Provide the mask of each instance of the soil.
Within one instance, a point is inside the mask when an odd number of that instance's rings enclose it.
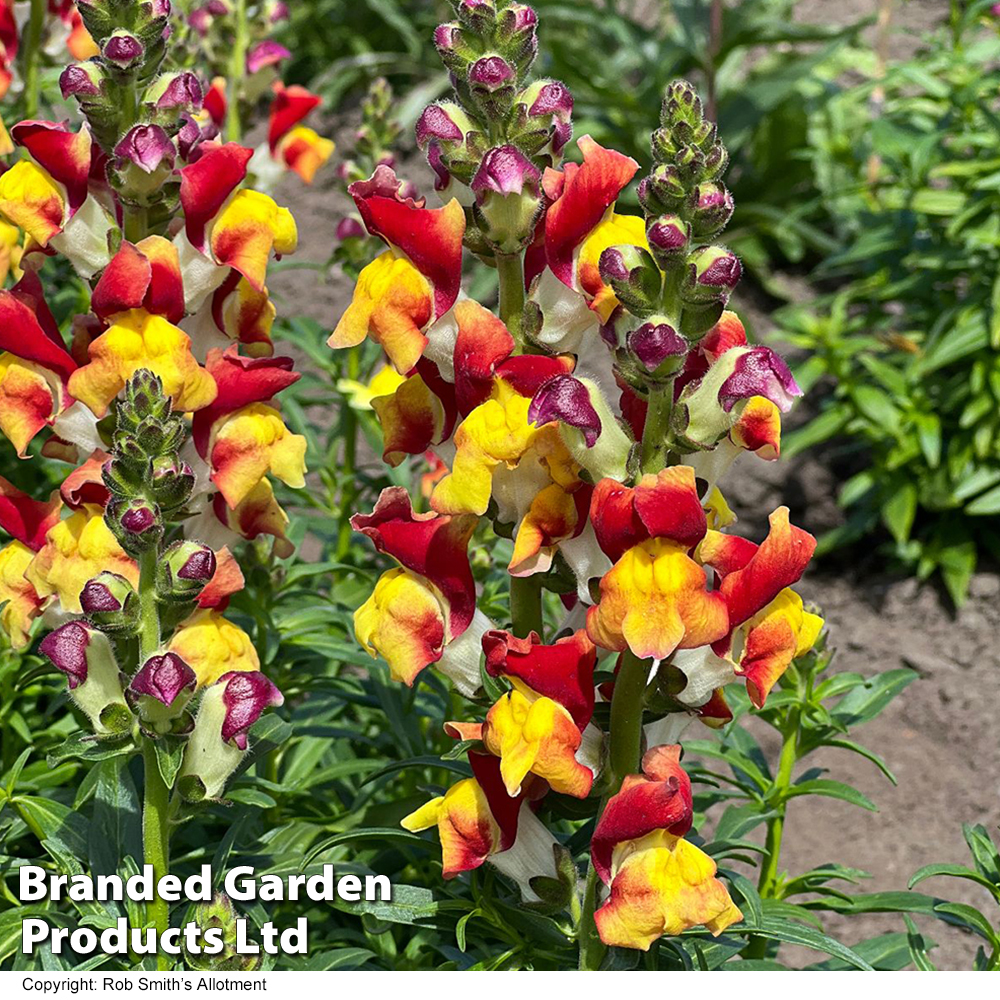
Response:
[[[1000,577],[991,572],[975,575],[968,604],[956,613],[936,587],[891,575],[872,542],[872,553],[852,564],[821,563],[809,570],[799,590],[823,611],[836,655],[832,669],[867,674],[908,666],[920,675],[877,719],[858,731],[857,740],[883,756],[899,783],[894,788],[869,761],[838,749],[817,754],[809,764],[829,768],[830,777],[856,786],[879,806],[875,814],[836,800],[812,797],[790,806],[781,867],[797,874],[831,859],[872,873],[861,891],[904,889],[910,876],[923,865],[943,862],[969,864],[962,823],[982,823],[995,835],[1000,821],[1000,660],[995,643],[1000,629]],[[766,533],[766,514],[782,502],[790,505],[793,522],[818,535],[841,521],[835,497],[840,483],[827,466],[815,458],[769,463],[747,459],[724,486],[745,533],[759,540]],[[311,189],[289,177],[278,191],[279,201],[291,207],[300,225],[301,244],[296,262],[326,260],[333,243],[335,225],[349,208],[332,168],[327,168]],[[349,299],[351,284],[342,275],[284,269],[270,282],[281,313],[307,315],[331,328]],[[931,955],[939,969],[970,969],[979,940],[936,921],[920,918],[917,925],[940,945]],[[826,919],[828,931],[848,943],[905,927],[900,915],[876,915]],[[847,22],[876,13],[877,0],[842,0],[836,6],[820,0],[803,0],[796,9],[799,20]],[[948,13],[946,0],[913,0],[895,7],[895,20],[919,34]],[[987,893],[976,885],[954,880],[931,880],[920,889],[996,913]],[[801,966],[819,960],[804,949],[785,949],[784,958]],[[777,743],[762,726],[758,735],[774,761],[777,757]],[[407,167],[408,176],[427,187],[424,166]],[[905,37],[894,42],[893,56],[905,54],[911,43]],[[766,316],[756,313],[753,327],[766,332]],[[350,125],[335,130],[346,139]]]

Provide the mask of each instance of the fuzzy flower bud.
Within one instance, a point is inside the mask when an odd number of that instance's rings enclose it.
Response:
[[[144,101],[159,110],[170,110],[179,109],[184,112],[195,113],[201,109],[204,98],[203,88],[197,76],[190,72],[164,73],[146,90]]]
[[[151,494],[160,508],[166,512],[173,512],[183,507],[191,497],[195,483],[195,477],[192,468],[175,455],[162,455],[153,460],[152,471]]]
[[[197,678],[191,667],[176,653],[167,652],[150,656],[131,681],[126,694],[129,703],[148,727],[157,733],[164,734],[174,729],[174,722],[182,713],[193,695],[197,685]]]
[[[217,798],[222,792],[226,782],[241,762],[248,748],[248,732],[267,707],[283,704],[283,696],[271,681],[259,671],[240,672],[234,671],[225,674],[204,693],[195,724],[186,748],[178,787],[183,797],[189,801],[199,801],[205,798]]]
[[[485,116],[489,119],[496,119],[506,115],[512,105],[517,79],[517,72],[513,66],[502,57],[494,54],[477,59],[469,68],[468,81],[473,96]]]
[[[674,374],[679,368],[689,349],[688,343],[664,317],[652,317],[627,335],[627,346],[629,351],[648,373],[662,376]]]
[[[143,174],[150,175],[157,174],[160,183],[159,175],[168,173],[173,168],[175,148],[165,130],[159,125],[141,124],[133,127],[116,146],[114,152],[121,166],[127,169],[132,166],[137,167]]]
[[[248,972],[258,969],[262,960],[262,956],[241,954],[236,951],[238,914],[228,896],[217,891],[211,901],[198,903],[193,909],[193,921],[203,933],[210,929],[220,930],[225,950],[218,954],[208,955],[202,948],[195,953],[185,949],[185,964],[192,969],[203,972]]]
[[[639,246],[621,245],[607,248],[599,258],[599,270],[602,279],[609,284],[622,305],[635,316],[644,317],[658,308],[662,289],[662,275],[651,254]]]
[[[688,210],[693,237],[697,240],[710,240],[717,236],[727,225],[734,211],[734,202],[731,194],[724,185],[712,182],[706,182],[695,187],[690,194]]]
[[[125,703],[120,674],[109,638],[102,632],[82,622],[70,622],[46,636],[38,648],[67,678],[71,698],[88,717],[96,733],[103,736],[123,734],[131,727],[132,716]]]
[[[681,291],[681,295],[685,303],[700,304],[719,302],[724,303],[738,283],[742,275],[742,266],[738,257],[724,247],[712,246],[702,248],[689,258],[688,272],[685,276]]]
[[[291,52],[284,46],[271,40],[263,40],[255,45],[249,52],[246,59],[246,67],[248,75],[253,75],[268,67],[275,66],[284,60],[291,57]]]
[[[652,253],[661,264],[671,261],[689,248],[690,228],[678,215],[666,214],[647,219],[647,239]]]
[[[121,575],[105,571],[88,581],[79,595],[81,608],[94,626],[110,634],[132,634],[137,627],[140,609],[138,596],[130,582]]]
[[[105,519],[121,545],[129,555],[136,557],[156,546],[162,537],[164,529],[162,519],[156,507],[143,498],[137,498],[130,501],[123,498],[114,497],[108,503],[105,514]]]
[[[63,98],[75,97],[83,103],[88,103],[88,99],[101,96],[105,77],[104,71],[96,61],[88,61],[71,65],[65,68],[60,76],[60,87]]]
[[[539,170],[514,146],[501,146],[487,151],[470,185],[476,197],[475,216],[483,234],[489,244],[502,253],[515,253],[530,242],[534,234],[534,225],[541,203]]]
[[[195,541],[184,540],[173,543],[166,551],[158,564],[156,581],[158,598],[164,601],[185,603],[194,601],[215,573],[217,564],[216,557],[211,548]]]
[[[139,39],[127,31],[119,30],[113,33],[105,42],[102,49],[102,54],[105,60],[120,69],[127,70],[133,67],[141,61],[145,54],[145,47]]]

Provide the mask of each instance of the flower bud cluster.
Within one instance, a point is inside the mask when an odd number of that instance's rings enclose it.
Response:
[[[471,189],[471,193],[457,193],[460,200],[470,205],[471,219],[465,243],[476,252],[516,253],[532,240],[535,222],[543,206],[541,171],[560,162],[562,151],[571,136],[572,97],[565,85],[553,80],[528,81],[527,77],[537,52],[537,15],[531,7],[508,0],[460,0],[455,4],[457,20],[437,27],[434,44],[451,75],[455,99],[428,105],[417,123],[416,136],[437,176],[436,188],[449,193],[454,181]]]
[[[120,0],[89,0],[78,5],[84,22],[100,52],[91,59],[68,66],[59,78],[63,97],[77,100],[95,138],[109,158],[109,179],[126,203],[147,207],[160,205],[177,194],[177,184],[172,179],[175,164],[184,147],[183,131],[193,124],[192,116],[201,110],[204,97],[202,84],[192,71],[161,72],[170,31],[168,20],[171,9],[170,0],[153,0],[137,3]]]

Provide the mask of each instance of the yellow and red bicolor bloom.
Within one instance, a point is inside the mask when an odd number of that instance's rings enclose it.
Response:
[[[271,156],[295,172],[307,183],[311,183],[317,170],[330,159],[335,149],[335,144],[301,123],[321,102],[321,98],[298,85],[286,87],[279,80],[274,86],[275,96],[271,106],[268,139],[268,144]]]
[[[554,791],[585,799],[593,784],[600,742],[599,732],[584,748],[584,734],[593,713],[594,699],[593,674],[597,651],[583,630],[545,646],[535,632],[523,640],[503,631],[489,631],[482,637],[489,674],[508,678],[513,688],[490,708],[480,734],[486,748],[500,759],[500,773],[509,795],[516,797],[529,773],[545,780]]]
[[[104,321],[111,321],[118,314],[141,309],[148,313],[163,317],[172,324],[178,324],[185,315],[184,289],[177,246],[163,237],[154,235],[144,239],[136,245],[124,240],[118,251],[104,270],[93,291],[91,306],[95,314]]]
[[[439,209],[426,209],[423,201],[402,196],[402,185],[391,168],[379,165],[371,179],[352,184],[350,191],[369,233],[381,239],[390,247],[360,273],[351,304],[342,316],[328,342],[331,347],[354,347],[369,336],[381,345],[399,374],[406,374],[416,365],[427,344],[427,329],[450,310],[458,296],[461,277],[462,242],[465,230],[465,212],[456,199]]]
[[[678,649],[691,649],[717,641],[730,631],[726,601],[720,593],[708,591],[705,571],[688,553],[706,535],[707,519],[699,499],[693,469],[679,465],[654,476],[644,476],[636,488],[627,488],[612,480],[602,480],[595,489],[590,512],[600,546],[615,564],[600,582],[601,601],[588,612],[587,631],[596,644],[620,652],[628,648],[639,658],[663,659]]]
[[[273,487],[268,479],[263,478],[235,508],[230,508],[221,493],[215,493],[210,502],[211,517],[218,526],[247,540],[252,540],[262,535],[274,537],[273,552],[279,558],[287,558],[295,552],[295,545],[287,536],[286,531],[290,519],[275,497]],[[212,529],[210,526],[204,533],[206,537],[212,537]],[[192,537],[199,537],[199,531],[192,529]]]
[[[59,520],[61,505],[59,495],[55,492],[48,501],[37,501],[16,488],[4,478],[0,476],[0,526],[12,537],[12,541],[0,550],[0,602],[3,606],[0,616],[0,624],[15,649],[24,648],[30,641],[29,634],[32,622],[44,608],[47,599],[38,593],[26,574],[37,553],[45,544],[46,535]]]
[[[180,625],[170,641],[168,651],[176,654],[191,667],[195,674],[199,688],[210,686],[228,673],[237,672],[260,671],[259,656],[249,637],[242,629],[226,619],[215,608],[199,608]]]
[[[193,357],[189,335],[161,315],[149,312],[144,308],[136,308],[112,316],[109,328],[89,345],[89,363],[76,370],[69,380],[69,392],[88,406],[95,415],[103,417],[112,401],[135,371],[145,368],[151,370],[162,379],[165,392],[172,397],[176,409],[190,413],[208,406],[215,400],[217,391],[214,379]]]
[[[42,599],[57,598],[62,612],[74,614],[81,613],[80,594],[87,582],[103,571],[113,572],[125,578],[134,586],[138,586],[139,572],[136,562],[124,552],[104,520],[102,507],[95,504],[85,504],[70,516],[54,524],[46,533],[45,540],[26,571],[26,576]]]
[[[498,759],[490,755],[470,752],[469,759],[474,777],[464,779],[449,788],[445,794],[429,801],[401,821],[403,828],[416,833],[437,826],[441,845],[443,874],[446,879],[477,868],[493,855],[510,850],[517,836],[519,815],[526,795],[509,796],[502,781]]]
[[[780,414],[790,409],[794,398],[803,394],[785,362],[767,346],[748,346],[744,328],[736,314],[727,311],[687,358],[684,369],[676,383],[679,430],[684,442],[695,448],[712,449],[728,434],[731,445],[754,452],[764,459],[776,459],[780,452]]]
[[[711,567],[721,579],[719,590],[728,607],[730,632],[713,646],[714,653],[733,656],[737,674],[745,677],[750,698],[759,708],[763,705],[768,693],[793,660],[812,647],[822,628],[823,619],[804,610],[801,598],[789,589],[802,575],[815,549],[815,539],[808,533],[790,524],[786,507],[780,507],[770,515],[770,532],[760,546],[749,540],[712,530],[699,545],[696,556],[704,564]]]
[[[52,426],[73,401],[68,386],[77,364],[64,346],[56,323],[44,300],[40,281],[34,272],[28,270],[12,290],[0,290],[0,380],[0,429],[13,443],[19,455],[23,456],[29,443],[44,426]]]
[[[592,841],[592,861],[602,881],[611,887],[610,897],[594,915],[599,934],[605,945],[647,950],[662,935],[677,935],[692,927],[703,925],[715,936],[743,917],[716,876],[716,865],[710,857],[682,838],[691,827],[692,802],[690,781],[680,764],[680,746],[653,747],[642,760],[642,774],[628,776],[600,816]]]
[[[11,138],[30,155],[16,163],[0,177],[0,214],[27,234],[30,241],[27,250],[57,251],[65,255],[83,277],[89,278],[109,261],[108,234],[115,224],[109,213],[89,191],[93,146],[91,134],[86,127],[74,133],[65,125],[41,121],[23,121],[12,127]]]
[[[185,288],[190,312],[200,305],[206,294],[219,286],[228,275],[228,267],[237,270],[257,292],[264,291],[267,264],[272,253],[279,257],[294,252],[298,239],[295,221],[287,209],[279,206],[268,195],[239,187],[245,179],[252,152],[236,143],[219,144],[214,142],[202,144],[203,153],[197,161],[181,169],[180,199],[185,219],[184,235],[178,237],[182,263],[190,268],[185,273]]]
[[[268,473],[274,474],[289,486],[299,488],[304,485],[306,439],[287,430],[274,401],[276,394],[297,381],[300,376],[292,370],[291,358],[242,358],[234,345],[225,351],[214,349],[208,354],[207,369],[219,391],[212,404],[195,415],[192,427],[194,443],[199,455],[211,466],[210,478],[231,509],[235,510],[250,496]]]
[[[603,324],[619,304],[613,292],[600,276],[598,265],[601,254],[609,247],[624,244],[648,247],[643,217],[618,215],[613,208],[622,189],[630,182],[638,168],[636,161],[615,151],[603,148],[587,135],[577,141],[583,157],[583,164],[566,164],[562,172],[547,168],[543,180],[543,188],[551,203],[546,213],[544,225],[546,261],[550,270],[566,287],[584,296]]]
[[[269,357],[275,350],[270,336],[277,311],[266,288],[258,291],[237,270],[233,270],[206,302],[192,322],[192,337],[206,355],[212,347],[227,346],[235,342],[242,346],[250,357]]]
[[[379,654],[388,662],[393,677],[411,685],[424,667],[440,661],[447,646],[459,639],[472,623],[476,613],[475,588],[466,550],[477,520],[472,517],[414,513],[408,494],[400,486],[384,489],[371,515],[355,515],[351,522],[354,529],[370,537],[378,550],[395,558],[400,567],[383,574],[373,594],[355,613],[355,630],[360,642],[373,657]]]

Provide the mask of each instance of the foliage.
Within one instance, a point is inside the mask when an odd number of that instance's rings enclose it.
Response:
[[[813,119],[810,153],[839,246],[813,273],[830,294],[806,306],[788,307],[775,315],[783,336],[809,354],[798,370],[804,384],[830,388],[818,415],[786,440],[786,455],[830,441],[852,474],[841,489],[840,500],[849,513],[846,525],[821,540],[821,550],[870,538],[882,527],[892,536],[888,551],[924,579],[939,571],[955,603],[963,602],[970,577],[982,553],[1000,554],[994,519],[1000,508],[1000,326],[998,322],[998,161],[995,154],[1000,126],[992,104],[1000,79],[1000,37],[994,25],[980,25],[985,3],[967,5],[957,23],[940,28],[911,59],[889,66],[884,80],[870,79],[835,96]],[[871,122],[867,108],[877,87],[885,93],[880,115]]]

